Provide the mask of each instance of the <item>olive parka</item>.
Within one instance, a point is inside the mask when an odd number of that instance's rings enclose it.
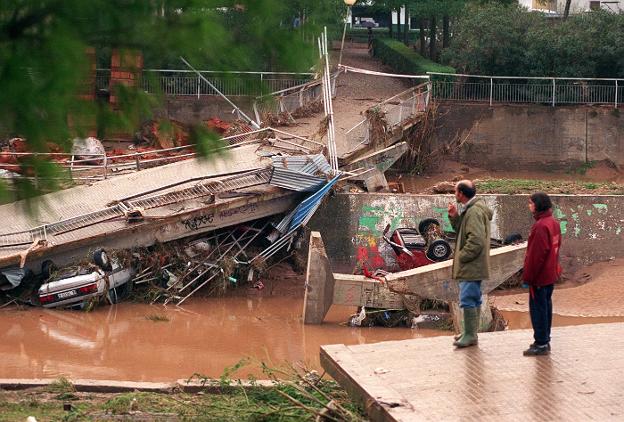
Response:
[[[483,198],[477,197],[467,203],[464,211],[454,217],[449,216],[450,222],[457,235],[453,261],[453,280],[483,280],[489,278],[490,232],[490,223],[494,214],[487,206]]]

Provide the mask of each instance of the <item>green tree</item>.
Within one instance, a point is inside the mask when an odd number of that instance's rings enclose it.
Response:
[[[455,29],[454,38],[450,46],[443,54],[443,61],[455,67],[459,73],[469,73],[485,75],[504,75],[521,74],[526,68],[525,64],[527,59],[526,53],[530,47],[526,35],[530,30],[544,20],[540,14],[530,13],[523,8],[516,5],[505,6],[497,3],[483,4],[471,4],[466,7]]]
[[[495,4],[481,6],[471,5],[464,12],[455,29],[454,40],[443,55],[443,61],[453,66],[461,73],[488,75],[543,76],[605,78],[624,77],[624,15],[600,10],[570,16],[567,20],[553,23],[540,13],[532,12],[516,5],[504,6]]]
[[[289,17],[294,9],[285,2],[274,0],[3,0],[0,4],[0,126],[0,138],[19,136],[26,139],[29,151],[46,153],[50,141],[68,150],[73,137],[85,135],[87,129],[97,123],[101,129],[135,129],[141,118],[145,118],[156,105],[156,99],[132,88],[118,87],[120,111],[112,112],[107,105],[79,99],[89,74],[88,48],[94,48],[99,52],[116,48],[142,51],[148,64],[168,64],[180,68],[184,67],[178,56],[183,56],[199,67],[213,69],[265,69],[268,63],[276,69],[300,70],[309,68],[315,61],[314,44],[306,43],[292,27]],[[23,171],[39,178],[39,185],[20,178],[17,188],[18,198],[30,197],[57,187],[53,179],[60,171],[44,159],[30,158],[23,161]],[[328,16],[327,8],[333,1],[311,1],[299,0],[295,6],[308,10],[309,16]],[[196,128],[194,141],[206,146],[214,143],[216,138],[200,128]]]

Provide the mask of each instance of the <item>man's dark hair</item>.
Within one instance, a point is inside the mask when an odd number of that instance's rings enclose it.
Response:
[[[548,210],[552,208],[552,203],[550,197],[546,193],[542,192],[535,192],[530,197],[531,201],[535,204],[535,212],[542,212]]]
[[[476,192],[476,188],[472,182],[466,182],[462,181],[457,184],[457,190],[462,193],[469,199],[473,198],[475,196]]]

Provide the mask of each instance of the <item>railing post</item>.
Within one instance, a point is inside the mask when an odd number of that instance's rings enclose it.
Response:
[[[70,179],[74,180],[73,179],[73,175],[74,157],[76,156],[72,155],[71,158],[69,170],[70,175]]]
[[[197,78],[197,98],[199,101],[200,97],[201,83],[201,80],[199,76]]]
[[[139,153],[137,153],[139,152],[135,153],[135,162],[137,171],[141,170],[140,169],[140,164]]]
[[[553,77],[552,82],[552,106],[555,107],[556,100],[555,87],[555,80]]]
[[[107,166],[108,162],[106,153],[104,153],[104,159],[103,157],[104,165],[104,179],[107,179]]]
[[[492,106],[493,102],[493,78],[490,78],[490,90],[489,103],[490,107]]]
[[[618,81],[616,78],[615,83],[615,107],[617,110],[618,106]]]

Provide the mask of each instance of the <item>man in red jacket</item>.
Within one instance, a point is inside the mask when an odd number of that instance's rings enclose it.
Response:
[[[529,305],[531,320],[534,332],[534,343],[522,353],[526,356],[535,356],[548,354],[550,350],[550,337],[552,321],[552,295],[555,281],[557,281],[561,273],[559,262],[559,253],[562,241],[559,223],[552,217],[552,203],[548,195],[542,192],[537,192],[530,196],[528,206],[536,221],[532,227],[529,236],[523,271],[523,281],[529,285]]]

